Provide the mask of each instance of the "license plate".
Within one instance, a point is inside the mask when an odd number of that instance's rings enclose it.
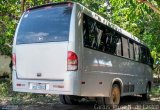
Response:
[[[46,84],[42,83],[31,83],[31,89],[36,90],[46,90]]]

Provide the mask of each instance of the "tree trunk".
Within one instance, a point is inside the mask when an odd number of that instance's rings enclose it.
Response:
[[[25,5],[26,0],[21,0],[21,13],[23,13],[25,8],[24,9]]]
[[[149,2],[146,0],[136,0],[140,3],[144,3],[152,9],[159,14],[160,14],[160,10],[154,6]]]
[[[158,69],[158,85],[160,82],[160,69]]]

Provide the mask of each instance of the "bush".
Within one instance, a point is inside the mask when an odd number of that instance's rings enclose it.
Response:
[[[4,102],[15,105],[22,105],[26,104],[29,105],[27,104],[31,105],[44,104],[52,104],[59,103],[59,101],[57,95],[44,94],[40,94],[26,93],[16,92],[12,91],[12,84],[10,80],[9,79],[5,80],[1,80],[0,83],[0,102],[6,101]]]
[[[160,96],[160,86],[154,86],[156,87],[152,87],[152,94],[151,92],[152,96]]]
[[[3,97],[10,95],[9,94],[10,89],[11,85],[10,81],[8,79],[7,81],[1,80],[0,83],[0,96]]]

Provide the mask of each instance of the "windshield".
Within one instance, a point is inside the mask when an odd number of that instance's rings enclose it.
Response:
[[[16,44],[23,44],[34,43],[53,42],[68,41],[69,32],[70,22],[72,7],[65,5],[61,5],[57,6],[51,6],[35,9],[24,13],[23,17],[22,15],[22,20],[19,27],[18,31]]]

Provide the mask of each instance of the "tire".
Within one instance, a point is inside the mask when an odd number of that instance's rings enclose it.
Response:
[[[117,84],[114,84],[112,87],[111,93],[111,97],[100,97],[96,98],[98,104],[103,105],[108,105],[112,108],[116,108],[119,104],[120,103],[120,99],[121,95],[120,88]]]
[[[73,105],[78,104],[78,99],[75,99],[77,98],[71,95],[59,95],[60,102],[63,104],[71,105],[75,104]]]
[[[149,100],[150,98],[150,92],[151,92],[149,84],[147,84],[146,89],[146,93],[144,94],[142,94],[142,98],[145,100]]]
[[[59,95],[59,99],[62,104],[67,104],[65,100],[65,99],[64,95]]]

